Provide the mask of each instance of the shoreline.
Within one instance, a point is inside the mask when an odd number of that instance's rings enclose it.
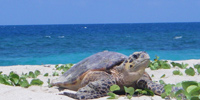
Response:
[[[52,80],[55,79],[61,75],[61,71],[57,71],[55,68],[55,65],[48,64],[46,65],[22,65],[4,66],[0,66],[0,71],[4,72],[1,74],[8,74],[12,71],[20,75],[23,73],[28,73],[29,71],[33,71],[38,70],[42,73],[37,78],[43,81],[45,83],[41,86],[30,86],[29,88],[25,88],[16,86],[10,86],[2,84],[0,84],[1,88],[0,89],[0,100],[18,100],[22,99],[27,100],[60,100],[67,99],[65,100],[72,99],[66,96],[60,95],[57,94],[64,92],[63,91],[70,91],[66,89],[62,91],[58,91],[57,87],[53,87],[49,88],[47,82],[49,78],[52,82]],[[175,84],[184,81],[195,81],[200,82],[199,77],[200,77],[199,73],[198,75],[195,69],[195,73],[196,72],[194,76],[190,76],[186,75],[184,71],[186,69],[181,69],[177,67],[173,68],[173,67],[170,69],[165,69],[151,70],[150,68],[146,68],[147,74],[148,72],[150,76],[155,75],[152,78],[153,81],[159,82],[159,80],[163,80],[166,83]],[[190,65],[186,68],[192,67],[196,64],[200,64],[200,59],[191,59],[189,60],[179,60],[177,61],[167,60],[168,62],[185,63],[189,64]],[[149,100],[153,99],[155,100],[159,100],[163,99],[159,96],[155,95],[153,97],[151,96],[147,96],[143,95],[143,96],[136,97],[132,97],[132,99],[141,100]],[[180,70],[183,74],[183,76],[175,75],[174,76],[172,72],[175,70]],[[59,76],[52,76],[52,73],[55,72],[55,71],[59,73]],[[106,100],[108,96],[106,97],[98,98],[98,100]],[[122,100],[126,98],[125,96],[120,96],[119,100],[123,99]],[[45,72],[46,73],[50,73],[48,77],[44,77]],[[163,78],[160,77],[164,74],[165,74],[165,77]],[[28,81],[30,81],[29,78]]]

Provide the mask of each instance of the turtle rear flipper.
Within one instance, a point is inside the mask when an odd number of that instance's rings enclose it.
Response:
[[[64,95],[71,97],[75,99],[90,99],[99,98],[105,96],[106,96],[109,91],[111,85],[112,86],[114,84],[116,84],[116,82],[113,77],[105,72],[99,71],[94,71],[96,72],[92,73],[92,76],[90,72],[90,76],[93,77],[100,78],[97,80],[98,79],[94,79],[97,81],[90,82],[86,85],[78,90],[77,93],[74,93],[64,92]],[[98,77],[96,76],[94,75],[98,75]]]

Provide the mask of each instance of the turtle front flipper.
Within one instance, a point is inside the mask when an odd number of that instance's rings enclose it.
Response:
[[[91,73],[88,75],[92,77],[89,79],[93,79],[96,80],[91,82],[90,82],[86,85],[78,90],[77,93],[74,93],[64,92],[64,95],[71,97],[75,99],[92,99],[101,97],[106,96],[109,91],[111,85],[116,84],[116,83],[115,79],[109,74],[105,73],[107,72],[96,71],[93,73]],[[98,79],[94,79],[94,76],[95,78],[99,78]],[[87,81],[86,79],[85,81]],[[97,75],[99,76],[96,76]]]
[[[148,74],[145,72],[142,77],[138,80],[136,84],[138,88],[144,89],[148,89],[154,92],[154,94],[160,95],[165,92],[164,85],[153,82]],[[184,88],[176,87],[172,87],[172,92],[176,92],[183,89]],[[181,94],[179,96],[183,98],[185,98],[185,96]]]

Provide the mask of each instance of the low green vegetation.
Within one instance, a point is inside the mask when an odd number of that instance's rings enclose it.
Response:
[[[163,98],[169,97],[167,98],[171,97],[169,98],[174,98],[178,100],[183,100],[181,99],[186,98],[188,100],[200,100],[200,83],[199,83],[195,81],[184,81],[180,83],[179,83],[176,85],[170,84],[166,84],[164,88],[165,88],[165,93],[164,93],[160,96]],[[171,93],[172,89],[173,86],[180,86],[183,88],[178,90],[179,91],[172,92]]]
[[[199,75],[200,73],[200,64],[196,64],[195,66],[194,64],[194,69],[195,67],[197,71]]]
[[[164,74],[159,78],[163,78],[167,75]]]
[[[200,82],[192,81],[184,81],[175,85],[173,84],[166,84],[163,80],[159,80],[160,84],[164,84],[165,86],[165,94],[164,92],[161,96],[164,98],[174,98],[178,100],[183,100],[181,99],[186,98],[188,100],[200,100]],[[151,62],[149,66],[151,70],[164,69],[172,68],[167,66],[177,67],[181,69],[185,69],[185,74],[190,76],[194,76],[196,74],[200,75],[200,64],[197,64],[192,67],[189,67],[188,69],[189,64],[179,63],[171,62],[171,66],[167,61],[161,61],[157,55],[153,62]],[[183,75],[183,73],[179,70],[174,70],[173,73],[173,75]],[[174,92],[170,92],[172,91],[172,87],[176,87],[183,88],[179,90]],[[164,74],[159,78],[164,78],[165,76],[165,74]],[[196,73],[195,71],[196,69]]]
[[[189,69],[188,67],[185,71],[186,74],[190,76],[194,76],[195,74],[195,72],[193,68],[191,66]]]
[[[69,63],[71,64],[60,65],[62,66],[57,65],[55,66],[56,70],[61,71],[63,71],[60,73],[64,74],[63,73],[70,69],[73,65],[74,64]]]
[[[177,66],[178,67],[182,69],[185,69],[188,65],[189,64],[180,63],[182,64],[179,63],[171,62],[172,66],[175,67]]]
[[[136,90],[132,87],[128,87],[124,86],[125,94],[128,99],[131,99],[133,96],[133,94],[140,95],[149,95],[153,96],[155,94],[150,90],[146,89],[144,90],[140,89],[136,89]],[[110,87],[110,92],[108,93],[106,93],[110,96],[106,99],[117,99],[119,96],[113,92],[116,91],[120,90],[120,87],[117,85],[115,84]]]
[[[173,73],[173,75],[181,75],[182,76],[183,75],[181,71],[179,70],[174,70]]]
[[[41,75],[41,72],[39,70],[33,71],[35,72],[31,71],[27,73],[23,73],[20,75],[13,72],[10,72],[9,75],[3,74],[2,73],[4,72],[0,71],[0,84],[3,84],[13,86],[20,86],[26,88],[27,88],[32,85],[36,85],[40,86],[43,85],[44,82],[39,79],[36,78],[40,75]],[[72,64],[66,64],[64,65],[60,65],[62,66],[57,65],[55,66],[56,70],[56,71],[52,73],[53,74],[46,73],[42,76],[47,77],[50,75],[55,76],[59,76],[59,73],[57,71],[61,71],[62,74],[72,67],[74,65]],[[49,87],[52,87],[50,83],[50,79],[49,78],[47,82]],[[32,78],[32,80],[30,82],[26,79],[28,78]]]
[[[110,96],[110,97],[107,98],[109,99],[117,99],[119,96],[116,94],[112,92],[116,91],[121,89],[120,88],[118,85],[113,85],[110,87],[110,91],[106,94]]]
[[[136,90],[132,87],[128,87],[128,89],[125,85],[124,88],[126,94],[125,94],[129,100],[130,99],[131,99],[135,91]]]
[[[4,74],[3,75],[1,71],[0,75],[0,83],[3,84],[13,86],[20,86],[26,88],[32,85],[39,85],[39,86],[43,84],[43,83],[40,79],[36,79],[39,74],[40,76],[40,71],[36,70],[35,72],[30,71],[29,73],[25,73],[25,75],[23,72],[21,76],[13,72],[10,72],[9,75]],[[27,78],[35,78],[33,79],[32,79],[30,83],[27,81]]]
[[[156,57],[153,62],[152,60],[149,65],[149,68],[152,70],[165,69],[170,69],[171,67],[169,63],[167,62],[169,61],[165,61],[159,60],[159,58],[157,55]]]

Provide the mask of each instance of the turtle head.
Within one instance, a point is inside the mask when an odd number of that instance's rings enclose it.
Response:
[[[148,65],[150,61],[150,59],[149,55],[145,52],[141,51],[143,52],[136,52],[130,55],[123,63],[121,68],[123,69],[123,73],[125,77],[123,77],[123,83],[121,83],[125,85],[129,85],[133,84],[133,82],[139,79],[144,74],[145,70],[145,69]]]
[[[146,70],[145,69],[148,65],[150,61],[150,57],[149,56],[146,52],[142,51],[140,52],[135,52],[128,57],[129,58],[125,60],[124,63],[124,68],[129,72],[139,72],[140,74],[144,74],[142,73]]]

